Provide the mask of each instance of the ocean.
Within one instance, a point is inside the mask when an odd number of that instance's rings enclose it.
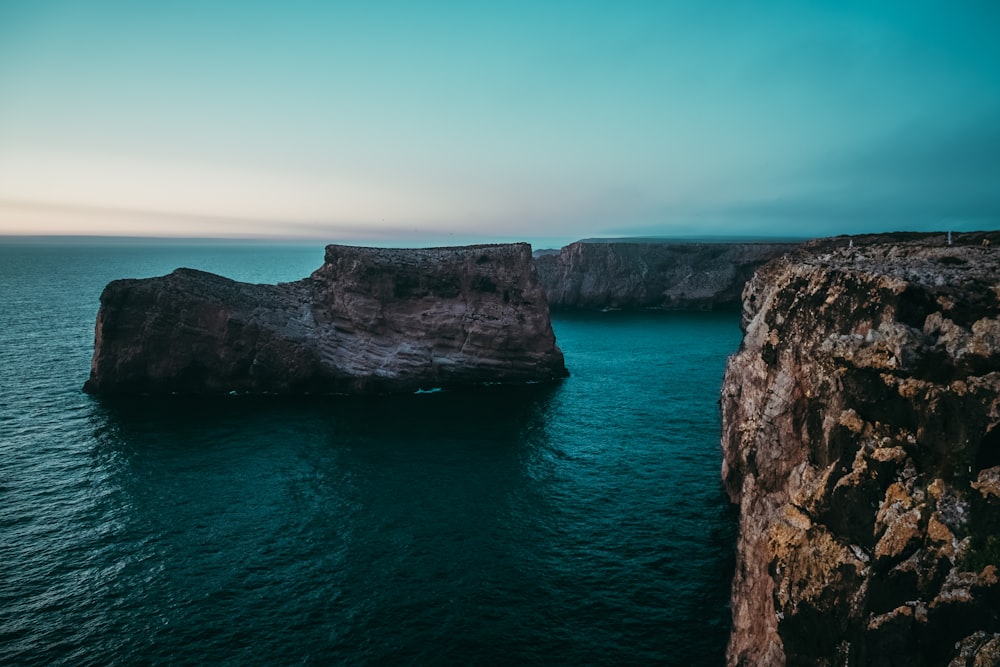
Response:
[[[556,384],[374,398],[310,397],[142,398],[108,401],[81,393],[88,374],[99,293],[112,278],[163,275],[182,265],[257,283],[303,278],[323,262],[322,246],[146,242],[106,244],[0,242],[0,665],[262,664],[319,665],[718,665],[724,662],[737,516],[721,491],[718,396],[727,355],[740,345],[738,313],[555,314],[552,323],[572,376]]]

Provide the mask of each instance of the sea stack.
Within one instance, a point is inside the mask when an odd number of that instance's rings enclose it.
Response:
[[[834,239],[811,244],[758,270],[743,292],[743,345],[729,361],[722,394],[724,481],[732,500],[740,505],[737,562],[732,591],[733,630],[728,650],[729,665],[1000,665],[1000,266],[997,233]]]
[[[94,394],[175,394],[280,393],[364,394],[393,393],[491,383],[518,383],[553,380],[567,375],[562,353],[556,345],[545,295],[537,279],[528,243],[423,249],[388,249],[327,245],[324,264],[307,278],[291,283],[264,285],[242,283],[200,271],[182,268],[160,278],[113,280],[101,295],[91,373],[83,389]]]

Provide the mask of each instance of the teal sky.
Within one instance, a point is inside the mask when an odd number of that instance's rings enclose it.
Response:
[[[281,237],[355,241],[526,240],[562,242],[589,236],[656,235],[821,235],[902,229],[985,229],[1000,226],[1000,5],[992,0],[961,2],[494,2],[149,2],[0,0],[0,234],[100,234]]]

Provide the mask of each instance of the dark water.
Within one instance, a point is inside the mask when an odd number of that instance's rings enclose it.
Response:
[[[728,628],[728,587],[736,521],[720,490],[718,391],[726,357],[739,343],[736,315],[559,316],[553,324],[573,376],[558,385],[371,399],[267,399],[98,401],[79,392],[88,371],[98,294],[110,278],[163,274],[182,264],[257,282],[297,279],[322,263],[321,247],[52,247],[0,245],[0,620],[0,664],[75,665],[134,664],[721,664]]]

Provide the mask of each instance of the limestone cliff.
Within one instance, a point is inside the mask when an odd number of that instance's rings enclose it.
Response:
[[[1000,233],[956,235],[951,246],[944,235],[825,240],[760,268],[743,291],[744,344],[729,362],[722,393],[724,482],[740,510],[737,564],[732,593],[733,630],[727,656],[730,665],[1000,665],[1000,405]]]
[[[656,309],[675,310],[686,309],[707,310],[738,306],[743,286],[754,270],[766,262],[797,247],[790,243],[692,243],[636,240],[632,241],[579,241],[566,246],[556,253],[536,254],[535,263],[550,304],[555,309]]]
[[[381,249],[329,245],[323,265],[306,279],[272,286],[241,283],[200,271],[181,268],[166,276],[139,280],[117,280],[108,285],[101,296],[91,374],[84,390],[102,394],[222,393],[233,392],[320,393],[385,393],[482,383],[540,381],[566,376],[563,356],[556,345],[545,296],[533,268],[530,245],[514,244],[428,249]]]

